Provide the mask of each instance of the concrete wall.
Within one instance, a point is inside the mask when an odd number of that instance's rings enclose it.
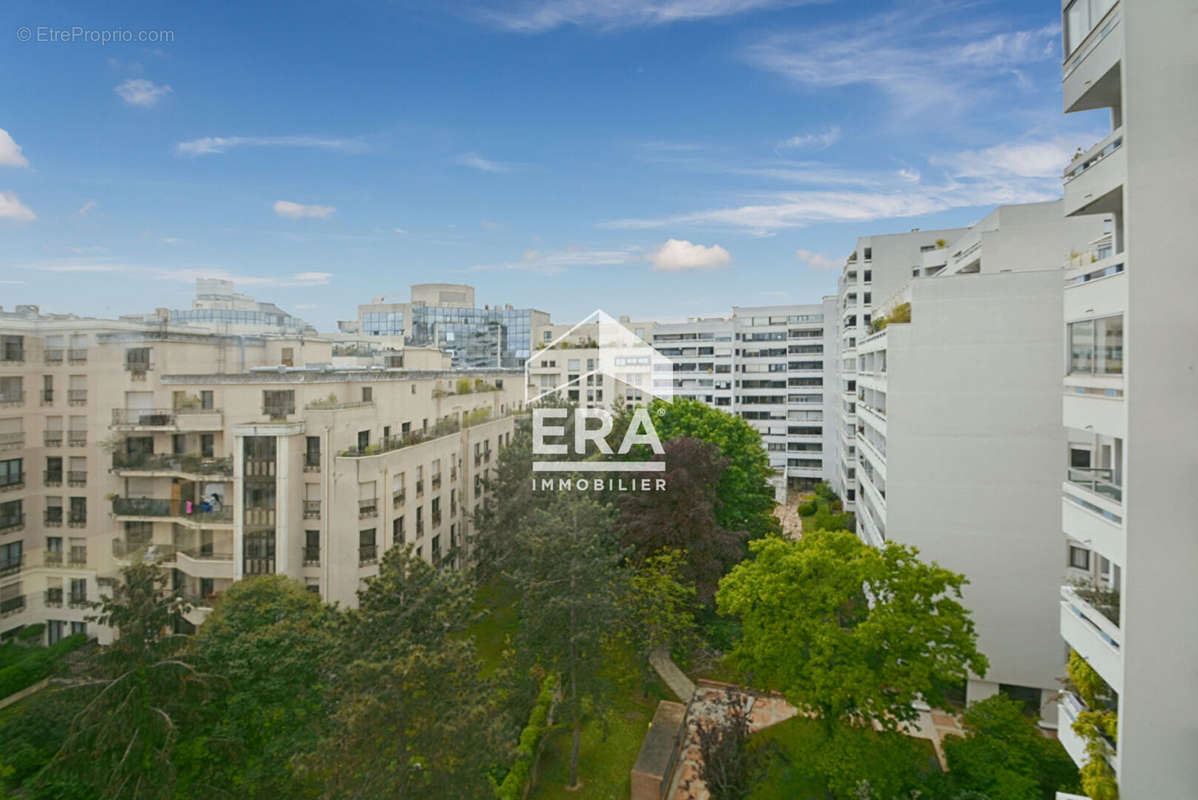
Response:
[[[990,681],[1055,690],[1063,669],[1063,652],[1054,611],[1064,572],[1059,536],[1061,475],[1066,439],[1060,424],[1061,327],[1062,275],[1057,270],[953,277],[916,281],[912,287],[912,322],[888,326],[887,539],[919,547],[923,556],[970,578],[964,598],[977,623],[981,648],[991,660]]]

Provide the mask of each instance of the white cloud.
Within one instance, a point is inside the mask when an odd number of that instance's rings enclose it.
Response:
[[[166,95],[172,92],[172,88],[168,85],[156,84],[148,79],[128,79],[114,88],[114,92],[118,94],[126,104],[146,108],[153,107]]]
[[[461,155],[456,159],[456,163],[461,166],[472,168],[477,170],[492,173],[506,173],[512,171],[513,165],[507,163],[486,159],[476,153],[467,153]]]
[[[182,243],[182,239],[174,237],[165,237],[161,239],[162,243],[169,245],[174,245]]]
[[[980,150],[966,151],[950,156],[930,159],[931,163],[944,165],[958,177],[969,178],[987,178],[999,176],[1008,176],[1059,180],[1073,153],[1082,142],[1090,142],[1101,139],[1101,134],[1097,133],[1079,140],[1072,148],[1073,141],[1060,138],[1048,141],[1030,141],[1001,144]]]
[[[22,153],[22,148],[13,139],[7,130],[0,128],[0,166],[21,167],[28,167],[29,163]]]
[[[8,219],[18,221],[31,221],[36,219],[36,214],[21,202],[15,193],[0,191],[0,219]]]
[[[581,245],[572,245],[561,249],[545,252],[535,249],[528,249],[523,252],[519,261],[499,264],[481,264],[470,267],[471,271],[481,271],[502,269],[524,271],[547,275],[559,274],[571,268],[616,266],[630,264],[642,259],[638,248],[614,249],[591,249]]]
[[[608,29],[638,26],[651,26],[729,16],[775,7],[798,5],[804,0],[527,0],[522,3],[499,8],[489,7],[478,10],[477,16],[486,23],[507,31],[522,33],[539,33],[569,25]]]
[[[365,144],[357,140],[329,138],[304,135],[295,136],[251,137],[236,136],[228,137],[205,137],[176,143],[176,151],[183,155],[196,156],[226,153],[233,148],[246,147],[285,147],[319,149],[350,153],[357,153],[366,150]]]
[[[409,233],[409,230],[399,227],[393,227],[392,229],[394,233],[405,235]]]
[[[778,149],[826,149],[839,140],[841,135],[841,129],[837,126],[833,125],[816,132],[797,135],[778,143]]]
[[[202,267],[165,268],[122,263],[101,258],[82,258],[74,260],[57,261],[20,265],[20,268],[50,273],[83,274],[106,274],[119,273],[137,277],[138,279],[187,283],[192,284],[199,278],[216,278],[234,281],[238,285],[251,286],[295,287],[299,288],[328,285],[334,276],[330,272],[303,272],[274,276],[236,274],[220,268]]]
[[[731,263],[731,255],[727,250],[718,245],[705,246],[671,238],[652,255],[652,266],[653,270],[666,271],[710,270],[724,267]]]
[[[905,3],[901,8],[844,23],[808,27],[798,31],[767,34],[742,53],[750,64],[781,75],[806,88],[823,89],[864,85],[880,90],[902,116],[914,116],[934,108],[938,114],[958,114],[988,98],[984,88],[1002,81],[1014,81],[1016,88],[1028,86],[1020,80],[1020,70],[1038,61],[1052,61],[1059,47],[1059,26],[1051,25],[1036,29],[1010,32],[1008,20],[979,17],[953,3],[936,3],[917,8]]]
[[[329,217],[335,213],[335,206],[307,205],[281,200],[274,203],[273,208],[276,214],[281,217],[294,219],[303,218],[315,218],[324,219]]]
[[[95,209],[96,205],[96,200],[89,200],[79,207],[79,214],[85,217]]]
[[[795,251],[795,256],[809,268],[818,271],[837,271],[842,267],[842,262],[823,254],[803,249],[799,249]]]

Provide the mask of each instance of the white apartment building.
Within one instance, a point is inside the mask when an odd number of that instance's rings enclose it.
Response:
[[[265,573],[290,574],[329,600],[352,606],[362,580],[376,572],[378,557],[393,544],[412,543],[421,557],[451,567],[469,550],[470,514],[482,500],[483,478],[510,436],[524,397],[523,371],[333,367],[328,338],[215,334],[195,327],[44,316],[27,306],[0,318],[0,632],[46,621],[50,640],[84,627],[87,605],[128,560],[152,555],[172,570],[175,587],[196,606],[190,621],[201,622],[213,597],[239,577]],[[92,630],[103,642],[111,632]]]
[[[1063,212],[1071,218],[1111,217],[1110,237],[1071,260],[1065,275],[1063,310],[1068,362],[1064,381],[1063,420],[1071,448],[1060,456],[1062,526],[1078,571],[1117,594],[1116,608],[1098,609],[1072,587],[1062,588],[1059,621],[1061,635],[1117,692],[1118,740],[1110,756],[1124,800],[1193,797],[1198,786],[1198,589],[1198,496],[1193,486],[1198,458],[1198,318],[1194,303],[1198,280],[1188,234],[1198,216],[1198,158],[1195,147],[1198,113],[1198,7],[1190,0],[1063,0],[1062,5],[1064,52],[1062,82],[1064,111],[1109,109],[1109,133],[1065,167]],[[1086,756],[1062,719],[1062,742],[1080,764]],[[1078,698],[1069,695],[1061,706],[1071,718],[1081,709]]]
[[[979,646],[991,661],[984,680],[975,676],[966,687],[970,703],[1002,690],[1036,704],[1046,727],[1055,727],[1057,695],[1065,661],[1054,619],[1043,613],[1056,602],[1067,568],[1067,555],[1054,536],[1060,506],[1057,463],[1066,443],[1059,422],[1059,384],[1064,340],[1058,316],[1063,296],[1063,271],[1057,254],[1085,249],[1103,231],[1102,219],[1064,219],[1060,201],[1000,207],[954,239],[922,254],[919,274],[889,296],[874,300],[871,329],[856,341],[856,505],[859,535],[877,547],[887,540],[918,547],[922,556],[968,577],[964,600],[978,626]]]
[[[835,414],[839,399],[827,388],[837,385],[835,298],[828,297],[818,304],[749,307],[735,306],[728,317],[695,318],[682,322],[633,321],[623,316],[618,322],[671,362],[671,375],[654,375],[655,389],[669,389],[672,396],[692,398],[746,419],[761,435],[776,475],[775,490],[781,501],[787,486],[809,486],[818,481],[829,480],[836,471],[836,449],[825,443],[833,431],[825,421]],[[649,391],[600,375],[587,375],[597,364],[596,327],[545,325],[533,337],[539,343],[553,348],[536,351],[529,363],[529,379],[540,392],[564,385],[558,394],[569,401],[596,407],[641,403],[649,399]]]
[[[943,247],[963,233],[965,229],[923,230],[915,229],[908,233],[868,236],[858,238],[855,249],[848,255],[839,280],[835,311],[838,357],[837,362],[838,400],[835,421],[828,422],[831,436],[828,447],[835,448],[834,469],[830,476],[830,484],[842,499],[846,510],[855,512],[857,496],[856,395],[857,343],[869,330],[874,299],[887,298],[914,276],[934,273],[936,267],[923,265],[923,254]]]

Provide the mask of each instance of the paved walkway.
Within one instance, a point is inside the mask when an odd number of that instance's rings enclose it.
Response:
[[[660,647],[651,653],[649,659],[651,665],[667,686],[683,704],[690,703],[695,692],[695,685],[687,675],[672,661],[666,648]]]
[[[800,538],[802,531],[801,519],[797,512],[797,505],[812,496],[808,493],[801,494],[795,493],[788,493],[786,504],[776,504],[774,514],[782,524],[783,534],[786,538],[796,539]]]

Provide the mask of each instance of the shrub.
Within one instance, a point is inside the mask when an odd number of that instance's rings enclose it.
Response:
[[[798,505],[798,514],[803,517],[807,517],[812,515],[816,512],[817,508],[815,501],[809,501]]]
[[[17,633],[16,637],[19,641],[26,642],[40,642],[45,629],[45,623],[37,623],[25,627]]]
[[[6,697],[32,685],[54,673],[61,659],[71,652],[87,642],[87,636],[83,634],[74,634],[47,648],[32,648],[26,657],[0,670],[0,698]]]
[[[528,722],[520,735],[515,761],[502,782],[495,787],[495,793],[498,800],[517,800],[523,796],[526,784],[532,769],[534,756],[542,737],[547,729],[548,718],[554,699],[557,687],[556,675],[546,677],[529,716]]]
[[[467,394],[472,393],[474,386],[473,381],[467,377],[462,377],[456,380],[456,394]]]

